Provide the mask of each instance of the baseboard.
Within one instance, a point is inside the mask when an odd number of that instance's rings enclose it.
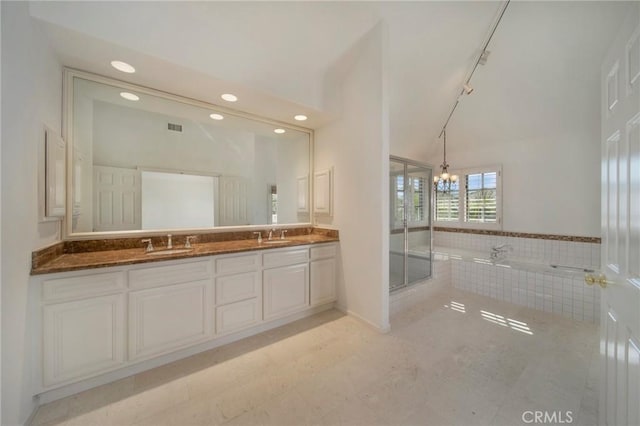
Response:
[[[350,310],[343,306],[336,303],[335,308],[340,311],[358,320],[368,327],[373,329],[378,332],[383,333],[388,333],[390,330],[390,325],[382,326],[382,327],[366,319],[360,315]]]

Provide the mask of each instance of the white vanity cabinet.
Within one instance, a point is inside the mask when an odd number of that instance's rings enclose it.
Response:
[[[48,386],[119,368],[125,361],[125,279],[122,272],[66,276],[43,281],[42,304],[42,337],[43,352],[42,367],[43,385]]]
[[[309,304],[309,268],[308,264],[309,254],[309,248],[295,248],[274,250],[264,254],[263,259],[263,266],[266,268],[263,273],[264,320],[268,320],[277,318],[291,314],[306,308]]]
[[[336,243],[329,243],[156,262],[34,276],[31,283],[37,287],[32,293],[39,313],[35,333],[43,337],[34,339],[34,370],[36,374],[36,394],[62,392],[61,388],[73,388],[79,382],[90,379],[92,384],[108,382],[122,376],[122,368],[131,374],[255,334],[331,307],[335,299]]]
[[[129,287],[133,290],[129,294],[129,360],[136,360],[159,355],[209,339],[212,334],[211,316],[213,311],[212,288],[212,271],[211,262],[209,259],[172,265],[150,267],[129,271]]]
[[[315,247],[311,247],[310,252],[311,261],[310,264],[310,302],[311,306],[315,306],[335,301],[337,297],[336,290],[336,260],[337,244],[327,244]]]

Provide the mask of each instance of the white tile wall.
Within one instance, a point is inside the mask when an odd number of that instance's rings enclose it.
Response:
[[[455,260],[451,261],[451,281],[454,287],[500,300],[547,312],[561,315],[573,319],[598,324],[599,316],[600,288],[596,286],[586,286],[582,275],[558,272],[536,272],[506,268],[490,264],[481,263],[470,260]]]
[[[390,313],[394,314],[426,299],[435,290],[447,285],[500,300],[577,320],[593,323],[599,323],[600,291],[599,286],[586,286],[583,274],[558,271],[549,272],[531,271],[504,267],[475,261],[436,256],[433,263],[434,274],[432,279],[390,295]],[[513,252],[508,254],[508,258],[520,260],[528,263],[548,265],[553,264],[598,269],[600,264],[600,244],[510,237],[502,237],[435,231],[434,236],[434,246],[478,251],[487,259],[492,246],[505,243],[513,246]]]
[[[478,251],[489,254],[492,246],[503,244],[509,244],[513,247],[513,251],[509,253],[508,257],[533,263],[556,264],[596,269],[600,268],[600,244],[537,239],[512,237],[505,237],[437,231],[434,234],[434,245],[438,247],[451,247]]]

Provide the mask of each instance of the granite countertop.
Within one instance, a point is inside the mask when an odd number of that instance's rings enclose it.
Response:
[[[35,275],[117,266],[190,258],[232,253],[237,253],[273,249],[339,241],[338,235],[330,235],[313,233],[308,235],[295,235],[286,237],[286,242],[271,244],[265,239],[259,244],[256,239],[246,239],[197,243],[192,243],[192,249],[187,252],[150,255],[146,253],[144,248],[120,248],[108,250],[64,253],[59,252],[42,262],[33,262],[31,275]],[[174,243],[173,251],[184,249],[184,244]],[[163,247],[156,247],[155,252],[163,252]],[[34,260],[38,253],[34,251]]]

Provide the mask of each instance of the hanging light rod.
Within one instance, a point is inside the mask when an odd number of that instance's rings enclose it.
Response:
[[[479,64],[484,65],[490,52],[486,50],[501,21],[511,0],[506,0],[502,5],[496,20],[492,26],[489,35],[480,52],[471,71],[463,84],[463,87],[458,95],[454,104],[438,137],[441,138],[448,124],[460,101],[461,96],[465,94],[469,94],[474,90],[470,84],[470,81]]]

